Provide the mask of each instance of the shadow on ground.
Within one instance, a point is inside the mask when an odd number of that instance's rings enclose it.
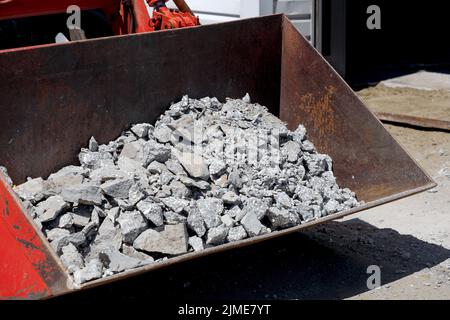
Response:
[[[434,266],[450,258],[450,251],[440,246],[421,241],[412,236],[402,235],[391,229],[379,229],[358,219],[343,222],[332,222],[323,227],[316,227],[305,231],[255,245],[186,262],[166,269],[153,272],[116,283],[59,298],[61,300],[89,301],[106,298],[110,301],[165,299],[179,300],[192,299],[212,300],[221,299],[341,299],[350,297],[367,291],[366,281],[368,276],[366,270],[369,265],[377,265],[381,267],[382,284],[389,283],[428,267]]]

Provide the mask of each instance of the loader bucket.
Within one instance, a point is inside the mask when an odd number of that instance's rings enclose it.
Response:
[[[359,208],[333,215],[293,228],[180,256],[100,280],[75,288],[69,275],[43,235],[33,224],[20,201],[4,178],[0,178],[0,298],[45,298],[104,284],[213,253],[251,244],[297,231],[423,191],[435,185],[430,178],[392,137],[332,68],[282,14],[264,17],[186,29],[106,38],[8,51],[0,53],[0,102],[2,126],[0,133],[0,165],[7,167],[14,182],[19,185],[29,177],[45,177],[66,165],[77,164],[77,153],[93,135],[102,143],[114,139],[131,123],[152,122],[173,102],[188,94],[193,97],[215,96],[222,100],[228,97],[242,97],[247,91],[254,101],[267,106],[293,129],[301,122],[305,125],[310,138],[320,152],[329,154],[334,160],[334,169],[339,185],[352,189],[365,204]]]

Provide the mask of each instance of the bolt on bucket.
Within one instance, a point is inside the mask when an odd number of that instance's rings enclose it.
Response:
[[[0,80],[2,129],[0,133],[0,164],[7,167],[15,183],[23,183],[27,177],[44,177],[64,166],[76,163],[79,151],[93,135],[102,143],[116,138],[123,129],[134,123],[153,122],[174,102],[186,94],[194,98],[213,96],[223,100],[227,97],[242,97],[247,91],[254,101],[266,106],[293,130],[301,123],[305,125],[309,138],[321,153],[329,154],[334,159],[334,173],[340,186],[351,188],[365,205],[284,230],[187,254],[75,287],[67,271],[41,232],[34,225],[21,202],[0,171],[0,298],[46,298],[109,283],[206,255],[274,238],[417,193],[436,186],[430,178],[392,137],[332,68],[282,14],[266,17],[170,31],[105,38],[29,49],[25,48],[0,52]]]

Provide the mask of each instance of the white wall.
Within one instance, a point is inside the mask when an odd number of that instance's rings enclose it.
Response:
[[[220,22],[236,20],[236,19],[268,15],[276,13],[285,13],[302,33],[304,35],[309,38],[312,38],[313,22],[312,23],[313,11],[313,0],[185,0],[191,8],[199,17],[202,24],[208,24]],[[168,4],[171,7],[175,7],[171,0]]]

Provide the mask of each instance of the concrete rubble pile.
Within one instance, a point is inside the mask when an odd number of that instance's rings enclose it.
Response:
[[[32,179],[14,188],[31,215],[78,284],[146,265],[175,256],[288,228],[358,206],[355,194],[348,189],[339,189],[332,171],[332,159],[327,155],[317,153],[313,144],[307,138],[305,128],[301,125],[293,132],[289,131],[284,123],[267,111],[266,107],[251,103],[247,94],[243,99],[231,100],[221,103],[216,98],[190,99],[186,97],[171,106],[154,125],[143,123],[134,125],[114,141],[101,145],[92,137],[86,149],[82,149],[79,155],[80,166],[66,166],[46,179],[38,178]]]

